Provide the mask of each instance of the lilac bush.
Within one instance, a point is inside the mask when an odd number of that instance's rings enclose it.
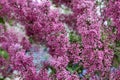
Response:
[[[120,6],[120,1],[118,0],[61,0],[1,0],[0,3],[0,74],[2,77],[0,80],[4,80],[7,77],[11,77],[17,71],[17,76],[24,80],[120,80],[120,29],[119,25],[120,21],[119,14]]]

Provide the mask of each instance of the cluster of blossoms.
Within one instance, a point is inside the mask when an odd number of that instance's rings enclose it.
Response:
[[[120,11],[119,13],[120,7],[120,1],[118,0],[114,1],[110,0],[109,3],[106,3],[106,8],[104,9],[104,13],[103,13],[106,19],[108,19],[112,21],[111,26],[117,29],[116,31],[117,31],[116,35],[118,35],[115,37],[118,37],[116,38],[120,40],[120,25],[119,27],[120,20]]]
[[[120,22],[119,17],[119,13],[120,7],[119,9],[120,2],[119,0],[115,1],[111,0],[107,1],[107,0],[104,1],[90,0],[36,0],[1,0],[0,3],[0,72],[4,78],[12,75],[16,70],[19,74],[18,75],[24,80],[115,80],[120,79],[120,68],[119,70],[120,62],[119,50],[120,46],[119,36],[120,38],[120,29],[119,24]],[[102,2],[106,6],[102,8],[100,7],[101,12],[101,16],[97,14],[97,7],[102,6],[101,5]],[[104,24],[106,21],[107,25]],[[63,10],[63,13],[60,11]],[[116,68],[113,70],[111,69]],[[113,24],[110,23],[113,22]]]

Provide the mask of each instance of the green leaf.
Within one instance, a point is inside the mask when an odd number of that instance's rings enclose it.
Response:
[[[67,66],[67,68],[66,69],[72,73],[75,72],[71,69],[73,68]]]
[[[81,43],[81,37],[75,33],[74,32],[70,32],[69,34],[69,38],[70,42],[74,42]]]
[[[107,20],[107,24],[109,27],[112,23],[112,20],[110,19]]]
[[[72,73],[76,72],[81,73],[83,69],[82,66],[78,65],[80,64],[75,64],[69,63],[67,67],[65,68]]]
[[[50,70],[49,74],[55,74],[56,72],[56,68],[55,70],[52,66],[48,66],[48,70]]]
[[[73,65],[71,61],[67,66],[66,69],[72,73],[74,72],[73,67]]]
[[[116,40],[115,42],[116,46],[115,45],[114,52],[113,63],[112,63],[114,67],[118,68],[120,65],[120,40]]]
[[[80,66],[78,65],[80,64],[74,64],[73,66],[73,70],[76,71],[78,70]]]
[[[9,20],[9,24],[10,24],[12,28],[13,25],[13,20]]]
[[[0,17],[0,23],[4,24],[5,23],[2,17]]]
[[[0,49],[0,56],[1,56],[6,59],[10,58],[9,57],[8,53],[4,50],[2,49]]]
[[[4,80],[4,78],[0,78],[0,80]]]
[[[120,64],[120,55],[114,54],[113,61],[113,66],[117,68],[118,68]]]
[[[117,32],[117,30],[115,26],[110,26],[112,27],[112,31],[115,35]]]
[[[120,47],[120,40],[117,40],[116,43],[116,47]]]
[[[106,34],[102,32],[101,34],[101,38],[102,40],[106,40],[107,39],[107,35]]]
[[[100,6],[101,4],[101,2],[100,1],[96,1],[96,4]]]
[[[30,44],[31,43],[33,43],[35,41],[31,38],[33,37],[29,37]]]

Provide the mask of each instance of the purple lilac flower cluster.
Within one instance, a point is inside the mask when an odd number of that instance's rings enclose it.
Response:
[[[115,1],[110,0],[103,1],[106,6],[101,10],[103,10],[102,15],[97,15],[97,9],[98,5],[96,0],[38,0],[0,0],[0,21],[1,19],[0,28],[0,48],[1,52],[0,57],[0,72],[4,77],[9,76],[13,73],[14,70],[18,71],[20,77],[26,80],[116,80],[120,78],[120,72],[119,68],[114,69],[116,70],[111,71],[111,66],[112,68],[115,56],[116,45],[113,45],[117,42],[115,41],[119,42],[119,36],[120,32],[119,23],[119,13],[120,7],[119,9],[120,2],[119,0]],[[64,5],[68,10],[71,10],[71,14],[64,14],[60,12],[60,8]],[[15,27],[17,23],[21,25],[23,30],[17,32]],[[113,24],[108,25],[104,25],[103,22],[111,23],[107,19],[112,20]],[[50,8],[55,4],[55,10]],[[71,32],[67,31],[65,25],[66,25]],[[115,26],[115,31],[113,31],[113,26]],[[45,50],[41,47],[44,46]],[[26,34],[20,34],[24,32]],[[118,61],[118,67],[120,64]],[[120,47],[118,44],[117,48]]]

